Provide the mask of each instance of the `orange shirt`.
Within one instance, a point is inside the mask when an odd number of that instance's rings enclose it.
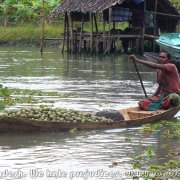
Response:
[[[180,95],[180,80],[179,76],[178,71],[175,65],[170,63],[165,64],[164,65],[166,68],[166,70],[164,70],[158,69],[157,72],[157,82],[158,82],[161,89],[160,92],[161,93],[166,95],[172,93],[176,93]]]

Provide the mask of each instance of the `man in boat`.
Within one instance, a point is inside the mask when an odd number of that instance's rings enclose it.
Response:
[[[171,54],[170,53],[166,51],[162,51],[160,54],[158,59],[159,63],[154,63],[142,60],[138,58],[134,55],[130,55],[130,59],[133,59],[134,61],[154,69],[157,69],[157,79],[158,87],[152,97],[149,97],[145,99],[140,100],[138,104],[141,109],[148,110],[167,109],[172,106],[179,106],[180,104],[180,80],[177,68],[174,64],[170,63],[171,58]]]

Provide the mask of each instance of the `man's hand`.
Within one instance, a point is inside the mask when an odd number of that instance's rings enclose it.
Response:
[[[133,54],[134,55],[130,55],[130,59],[136,60],[136,56]]]

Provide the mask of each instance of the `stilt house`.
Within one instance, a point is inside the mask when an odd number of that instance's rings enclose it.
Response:
[[[64,14],[64,30],[62,44],[62,51],[64,51],[65,44],[68,52],[80,52],[84,50],[91,52],[95,52],[108,53],[117,51],[117,45],[120,41],[122,43],[122,47],[121,51],[127,52],[130,48],[131,51],[138,52],[144,52],[145,42],[149,41],[153,48],[155,47],[155,40],[158,36],[160,32],[175,32],[180,16],[175,7],[171,4],[169,0],[63,0],[63,1],[58,8],[54,10],[53,17],[55,17]],[[127,22],[127,28],[121,29],[118,24],[121,22]],[[79,27],[73,25],[79,21]],[[86,24],[86,30],[85,28],[84,24]]]

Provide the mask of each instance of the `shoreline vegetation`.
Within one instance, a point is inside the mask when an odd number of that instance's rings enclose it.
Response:
[[[40,41],[42,28],[41,25],[37,24],[21,24],[23,25],[12,26],[8,26],[5,28],[2,26],[0,26],[0,45],[21,45],[32,46],[36,46],[40,45]],[[61,38],[61,34],[63,31],[63,23],[59,23],[58,25],[52,25],[46,24],[45,27],[45,34],[44,32],[45,37],[43,38]],[[58,42],[59,44],[59,41]]]
[[[40,45],[40,40],[42,32],[42,0],[29,0],[25,1],[21,0],[16,1],[8,0],[2,0],[2,2],[0,5],[0,45],[8,45],[15,46],[13,45],[26,46],[31,46],[36,45],[34,46]],[[44,43],[48,46],[54,46],[60,44],[60,38],[62,38],[62,34],[64,30],[64,21],[63,15],[50,20],[49,18],[52,13],[54,9],[58,7],[63,0],[54,0],[45,2],[45,34],[44,32],[45,38],[53,38],[53,40]],[[174,7],[179,11],[180,7],[179,0],[170,0]],[[128,25],[127,21],[124,23],[118,23],[116,28],[124,30]],[[84,22],[84,31],[90,31],[89,23]],[[103,30],[103,24],[101,21],[98,25],[99,32]],[[79,23],[73,25],[75,29],[79,26]],[[180,27],[177,27],[177,32]]]
[[[10,25],[5,27],[1,25],[0,28],[0,45],[11,45],[9,46],[15,45],[36,46],[40,46],[40,41],[42,33],[42,26],[43,25],[39,24],[30,23],[30,24]],[[64,30],[64,23],[62,20],[55,23],[50,24],[46,23],[45,25],[44,32],[44,39],[53,39],[51,40],[45,41],[45,45],[50,46],[58,46],[60,45],[60,41],[63,37],[62,34]],[[124,30],[128,25],[125,21],[124,23],[118,23],[117,28]],[[84,31],[89,31],[89,24],[85,23]],[[103,25],[101,22],[98,27],[98,28],[101,32],[103,29]],[[78,28],[79,24],[77,23],[78,24],[74,24],[75,28]],[[108,27],[105,28],[108,30]]]

